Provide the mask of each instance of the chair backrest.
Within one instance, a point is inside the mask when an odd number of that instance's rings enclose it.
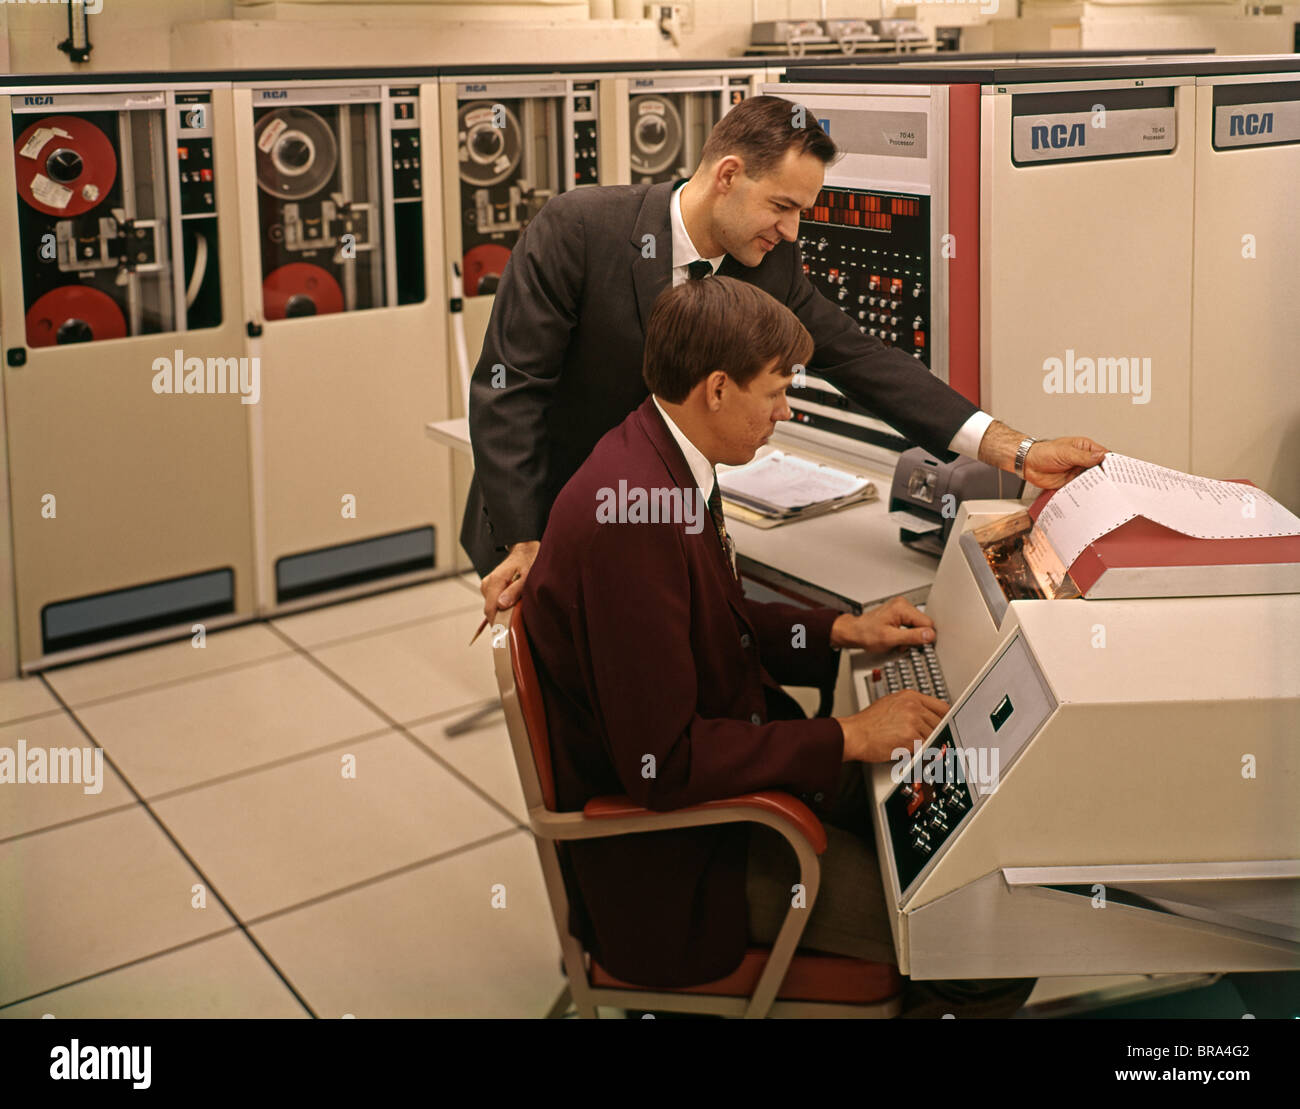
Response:
[[[525,627],[524,603],[522,598],[510,609],[506,651],[496,649],[494,662],[501,700],[526,802],[530,809],[541,805],[553,812],[556,808],[556,796],[543,697]]]

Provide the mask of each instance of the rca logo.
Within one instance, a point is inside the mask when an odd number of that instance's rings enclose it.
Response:
[[[34,95],[30,96],[25,96],[23,102],[25,106],[50,105],[54,105],[54,97],[51,95]]]
[[[1058,124],[1049,126],[1045,124],[1033,125],[1031,135],[1031,148],[1035,150],[1042,148],[1059,149],[1085,145],[1085,128],[1081,122],[1072,125]]]
[[[265,90],[262,94],[262,100],[280,100],[287,99],[287,90]]]
[[[1260,114],[1254,113],[1230,116],[1230,136],[1237,135],[1248,135],[1271,134],[1273,130],[1273,113],[1268,112]]]

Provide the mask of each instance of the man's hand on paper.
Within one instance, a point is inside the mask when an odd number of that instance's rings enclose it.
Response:
[[[524,582],[537,556],[540,546],[539,540],[514,544],[505,558],[482,582],[480,588],[485,602],[483,612],[489,621],[494,619],[498,610],[512,607],[522,593]]]
[[[1193,475],[1111,451],[1101,466],[1051,498],[1037,518],[1036,528],[1063,564],[1069,568],[1088,545],[1139,515],[1166,528],[1197,539],[1243,539],[1300,535],[1300,519],[1262,490],[1248,484]]]
[[[901,597],[896,597],[882,605],[856,616],[845,614],[835,620],[831,629],[830,644],[833,648],[858,647],[874,654],[884,653],[894,648],[935,642],[934,621]]]
[[[1085,436],[1038,441],[1033,444],[1027,454],[1024,467],[1025,478],[1029,484],[1044,490],[1059,489],[1085,470],[1101,462],[1106,453],[1106,449]]]

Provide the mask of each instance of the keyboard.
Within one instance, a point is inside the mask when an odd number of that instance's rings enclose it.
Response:
[[[889,661],[871,671],[867,682],[869,694],[873,702],[881,697],[907,689],[915,690],[949,702],[949,693],[933,646],[928,644],[921,647],[910,647],[906,655]]]

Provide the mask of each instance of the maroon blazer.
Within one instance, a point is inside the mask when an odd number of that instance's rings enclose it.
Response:
[[[832,799],[842,762],[843,732],[835,719],[804,719],[776,683],[824,687],[834,681],[839,654],[828,645],[836,610],[748,601],[734,578],[706,507],[697,504],[704,526],[693,535],[684,523],[598,523],[602,488],[680,489],[700,499],[685,459],[650,397],[603,438],[555,500],[522,600],[546,706],[559,809],[574,812],[596,795],[625,794],[646,808],[662,811],[772,787]],[[569,928],[610,973],[645,987],[692,985],[722,977],[737,968],[747,944],[746,857],[750,825],[742,823],[573,842],[561,854],[572,910]]]

